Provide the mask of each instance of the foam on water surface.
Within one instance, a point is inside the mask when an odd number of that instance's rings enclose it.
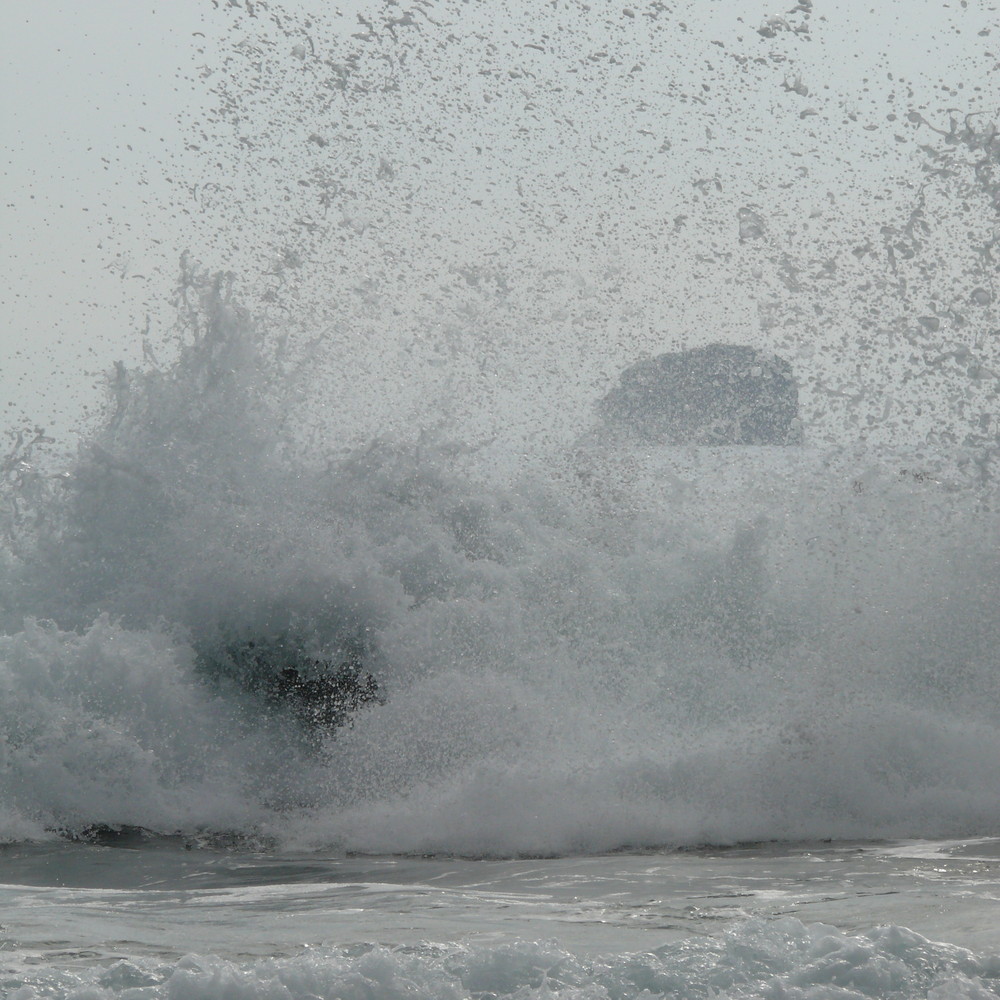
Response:
[[[451,948],[428,946],[407,949],[365,948],[348,951],[316,948],[296,957],[237,962],[193,955],[173,964],[122,960],[96,971],[32,969],[26,977],[7,975],[4,985],[11,1000],[51,997],[96,1000],[122,996],[201,1000],[273,997],[283,1000],[361,996],[370,998],[491,996],[621,998],[641,996],[756,998],[782,997],[797,1000],[854,1000],[866,997],[947,1000],[984,1000],[997,996],[998,961],[956,947],[933,943],[905,928],[887,927],[858,936],[846,935],[832,927],[787,918],[769,923],[751,921],[713,938],[703,938],[645,953],[584,958],[565,951],[554,943],[514,942],[498,947]]]
[[[5,848],[3,870],[19,884],[0,886],[0,905],[5,915],[0,981],[7,996],[306,996],[380,995],[521,996],[544,992],[569,995],[698,997],[705,996],[918,997],[995,996],[999,979],[995,929],[996,867],[980,856],[995,844],[799,845],[513,861],[260,854],[190,849],[162,839],[137,850],[59,843]],[[925,936],[906,929],[903,923],[925,927]]]

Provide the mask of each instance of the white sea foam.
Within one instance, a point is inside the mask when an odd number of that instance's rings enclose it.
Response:
[[[814,837],[955,836],[992,833],[1000,826],[1000,801],[991,777],[1000,765],[995,677],[997,562],[989,553],[995,522],[982,493],[900,473],[901,455],[857,459],[814,451],[608,456],[599,448],[576,452],[504,481],[446,442],[374,443],[320,469],[284,432],[266,391],[268,358],[253,325],[209,284],[204,294],[205,330],[170,372],[134,376],[103,431],[84,446],[73,474],[33,499],[40,512],[8,570],[8,637],[3,640],[5,835],[115,823],[191,832],[205,827],[267,834],[297,845],[375,852],[556,853],[648,845]],[[227,643],[280,638],[307,656],[322,656],[346,633],[361,635],[385,699],[318,743],[288,711],[241,689],[218,653]],[[585,460],[585,483],[571,474]]]
[[[831,927],[787,918],[738,925],[714,939],[698,938],[645,953],[586,958],[564,951],[555,943],[521,941],[493,947],[429,946],[392,949],[381,947],[344,950],[311,949],[298,956],[240,963],[195,954],[172,964],[122,960],[107,967],[50,970],[38,966],[25,973],[6,974],[3,985],[10,1000],[37,1000],[42,997],[96,1000],[156,998],[175,1000],[308,1000],[361,997],[378,1000],[419,997],[447,1000],[463,997],[546,997],[605,1000],[648,997],[814,1000],[859,1000],[866,997],[941,1000],[986,1000],[1000,995],[1000,957],[979,956],[955,946],[936,944],[904,928],[890,926],[851,936]]]

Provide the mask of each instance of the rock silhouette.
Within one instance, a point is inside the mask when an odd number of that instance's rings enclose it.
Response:
[[[670,353],[639,361],[623,371],[617,384],[597,404],[606,427],[614,432],[650,443],[709,445],[800,445],[802,436],[798,412],[798,388],[789,362],[749,346],[720,344]]]

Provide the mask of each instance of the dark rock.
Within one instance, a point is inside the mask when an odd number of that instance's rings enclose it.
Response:
[[[801,427],[798,416],[798,388],[788,361],[744,345],[715,344],[700,348],[664,354],[637,362],[623,372],[618,383],[597,405],[608,429],[649,443],[709,445],[792,445],[801,443]]]
[[[297,716],[306,723],[327,728],[335,728],[344,724],[353,713],[368,704],[381,702],[377,680],[359,665],[340,664],[336,666],[319,661],[308,661],[306,667],[309,672],[305,673],[295,668],[284,668],[273,682],[266,687],[266,694],[271,700],[291,705]]]
[[[52,831],[73,842],[126,849],[135,849],[151,847],[174,847],[184,845],[184,840],[180,834],[162,833],[138,825],[107,823],[93,823],[78,829],[60,829]]]
[[[198,850],[260,852],[276,850],[278,844],[275,839],[255,832],[201,830],[194,833],[166,832],[131,824],[105,823],[91,823],[78,828],[58,827],[48,830],[73,843],[128,850]]]
[[[286,636],[279,639],[253,640],[231,645],[212,659],[216,668],[275,709],[288,709],[306,727],[331,730],[348,724],[353,714],[367,705],[385,703],[378,682],[366,668],[366,651],[362,642],[351,639],[342,641],[330,655],[321,657],[304,653],[294,641]]]
[[[133,847],[145,844],[155,836],[151,831],[145,828],[133,825],[103,824],[90,824],[78,830],[70,830],[60,831],[65,838],[71,841],[94,844],[102,846]]]

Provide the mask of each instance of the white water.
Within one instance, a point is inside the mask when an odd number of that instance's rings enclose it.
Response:
[[[1000,959],[969,950],[995,944],[996,841],[969,844],[907,844],[891,849],[845,844],[517,861],[392,858],[333,859],[316,854],[294,858],[179,851],[168,843],[148,843],[143,850],[59,847],[7,849],[2,860],[21,885],[0,887],[5,916],[17,930],[7,932],[0,978],[9,996],[140,997],[546,996],[813,997],[995,997]],[[936,943],[900,924],[920,925],[953,944]],[[58,871],[60,886],[47,885]]]
[[[989,493],[961,481],[945,463],[903,453],[857,456],[819,450],[717,449],[626,455],[591,446],[500,482],[479,467],[479,453],[457,454],[446,442],[374,443],[321,470],[289,440],[260,383],[268,377],[253,328],[209,291],[207,329],[170,372],[137,375],[67,481],[57,480],[33,498],[26,483],[21,520],[36,524],[10,569],[10,635],[4,639],[5,833],[13,836],[127,823],[166,832],[236,831],[298,848],[336,847],[373,853],[550,854],[615,848],[780,839],[975,836],[996,831],[1000,808],[993,777],[1000,765],[995,676],[997,571]],[[361,710],[347,728],[309,742],[292,716],[262,704],[219,675],[218,652],[226,643],[283,637],[306,655],[321,656],[346,634],[363,636],[387,703]]]
[[[876,850],[843,842],[977,840],[1000,834],[996,450],[997,316],[989,242],[996,226],[996,139],[990,125],[892,94],[893,124],[868,128],[831,95],[768,132],[768,166],[736,155],[781,103],[760,96],[794,65],[823,66],[799,53],[808,4],[772,35],[697,23],[690,39],[625,14],[612,30],[587,8],[548,8],[512,37],[506,14],[444,5],[425,25],[387,8],[369,36],[273,9],[260,18],[237,6],[207,112],[180,203],[205,269],[185,256],[173,303],[173,340],[160,333],[144,369],[110,376],[106,404],[68,460],[31,433],[12,441],[4,468],[0,613],[0,821],[6,991],[12,996],[572,996],[988,996],[996,977],[995,848],[973,863],[954,845]],[[642,355],[717,339],[752,343],[789,357],[801,385],[805,448],[654,448],[608,441],[592,407],[622,369]],[[338,730],[318,730],[241,682],[226,653],[248,644],[333,663],[348,645],[361,650],[381,695]],[[64,840],[135,827],[148,832],[138,853]],[[677,855],[673,847],[819,841],[833,845]],[[668,129],[642,102],[686,112]],[[631,69],[679,58],[676,78]],[[704,75],[700,60],[728,46],[735,54]],[[801,187],[782,186],[807,144]],[[891,193],[864,163],[890,162]],[[162,286],[142,306],[165,323]],[[978,951],[930,943],[907,927]],[[493,859],[547,857],[537,868]]]

